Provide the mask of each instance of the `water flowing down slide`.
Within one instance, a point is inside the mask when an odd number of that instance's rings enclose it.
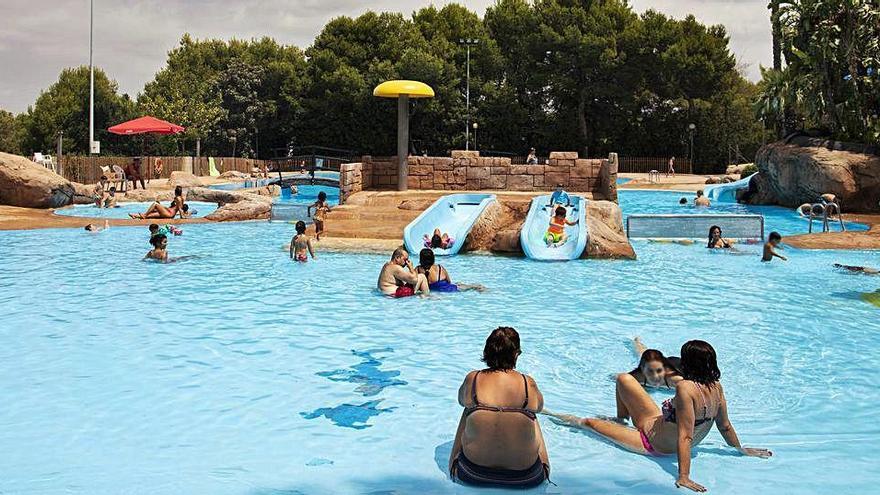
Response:
[[[572,205],[566,208],[568,221],[577,221],[576,225],[564,227],[568,238],[564,244],[557,246],[548,246],[544,238],[550,222],[551,212],[549,195],[533,197],[529,211],[520,234],[521,245],[527,257],[531,259],[542,260],[571,260],[579,258],[585,249],[589,234],[585,220],[587,203],[584,198],[572,195],[571,200]]]
[[[439,229],[442,234],[446,234],[455,241],[448,249],[434,248],[434,254],[440,256],[450,256],[458,253],[471,229],[484,210],[497,199],[494,194],[452,194],[440,198],[408,225],[404,230],[404,240],[407,250],[412,253],[417,253],[425,247],[424,235],[431,237],[435,229]]]
[[[704,188],[704,192],[711,202],[736,203],[736,194],[737,190],[748,189],[751,178],[758,173],[756,173],[738,181],[722,184],[710,185]]]

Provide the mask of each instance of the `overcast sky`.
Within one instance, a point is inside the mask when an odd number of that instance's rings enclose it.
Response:
[[[443,5],[446,1],[408,0],[220,0],[95,0],[95,63],[119,83],[121,91],[134,97],[164,64],[167,51],[174,47],[184,31],[200,38],[248,38],[268,35],[283,43],[307,47],[329,19],[342,15],[355,16],[367,10],[396,10],[407,14],[427,4]],[[16,113],[23,111],[34,102],[40,91],[53,84],[62,68],[88,64],[89,0],[0,0],[0,107]],[[758,64],[768,65],[770,60],[770,29],[765,0],[630,0],[638,12],[653,8],[680,18],[690,12],[703,22],[725,24],[731,36],[732,49],[751,80],[758,79]],[[464,0],[460,2],[481,14],[496,0]]]

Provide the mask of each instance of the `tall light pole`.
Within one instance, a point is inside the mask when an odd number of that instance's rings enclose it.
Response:
[[[469,103],[470,99],[470,52],[471,46],[475,46],[479,44],[479,40],[471,38],[460,38],[458,43],[466,46],[467,53],[466,74],[466,123],[465,127],[466,133],[466,143],[465,150],[469,150],[470,118],[470,107]]]
[[[695,123],[690,123],[688,126],[690,142],[689,151],[689,160],[691,169],[691,173],[693,173],[694,149],[694,135],[696,127]]]
[[[91,155],[94,151],[94,79],[93,56],[93,30],[94,8],[94,0],[90,0],[90,24],[89,47],[89,60],[90,82],[89,124],[89,154]]]
[[[475,145],[474,149],[478,151],[478,136],[477,138],[478,127],[479,127],[477,122],[472,123],[473,129]]]

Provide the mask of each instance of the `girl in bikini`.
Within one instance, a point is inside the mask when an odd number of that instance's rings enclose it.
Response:
[[[292,239],[290,245],[290,258],[298,262],[307,262],[309,254],[314,260],[316,258],[313,246],[310,237],[305,234],[306,228],[306,224],[302,221],[298,221],[295,225],[296,234]]]
[[[593,418],[581,418],[570,415],[548,414],[570,425],[591,430],[627,450],[644,455],[657,456],[678,454],[678,477],[674,485],[703,493],[706,488],[690,479],[691,449],[706,437],[714,424],[729,446],[736,448],[742,455],[766,458],[773,454],[767,449],[743,447],[729,419],[726,399],[720,381],[721,373],[717,366],[715,350],[706,342],[692,339],[681,347],[681,369],[683,380],[676,384],[674,397],[665,401],[661,410],[637,380],[628,373],[618,375],[616,393],[619,414],[632,419],[634,428],[611,421]]]

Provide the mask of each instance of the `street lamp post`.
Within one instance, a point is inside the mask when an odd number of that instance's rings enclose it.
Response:
[[[689,160],[691,169],[691,173],[693,173],[694,149],[694,135],[696,126],[693,122],[688,125],[690,145],[689,146]]]
[[[89,142],[88,147],[90,156],[94,151],[94,79],[93,56],[93,29],[94,7],[94,0],[90,0],[90,24],[89,47],[89,61],[90,83],[89,125]]]
[[[478,125],[477,121],[472,124],[474,136],[474,140],[475,144],[474,145],[474,151],[478,150],[478,141],[477,137]]]
[[[465,127],[466,133],[466,143],[465,150],[469,150],[470,112],[470,52],[471,46],[475,46],[479,44],[479,40],[471,38],[460,38],[458,43],[466,46],[467,53],[466,74],[466,123]]]

